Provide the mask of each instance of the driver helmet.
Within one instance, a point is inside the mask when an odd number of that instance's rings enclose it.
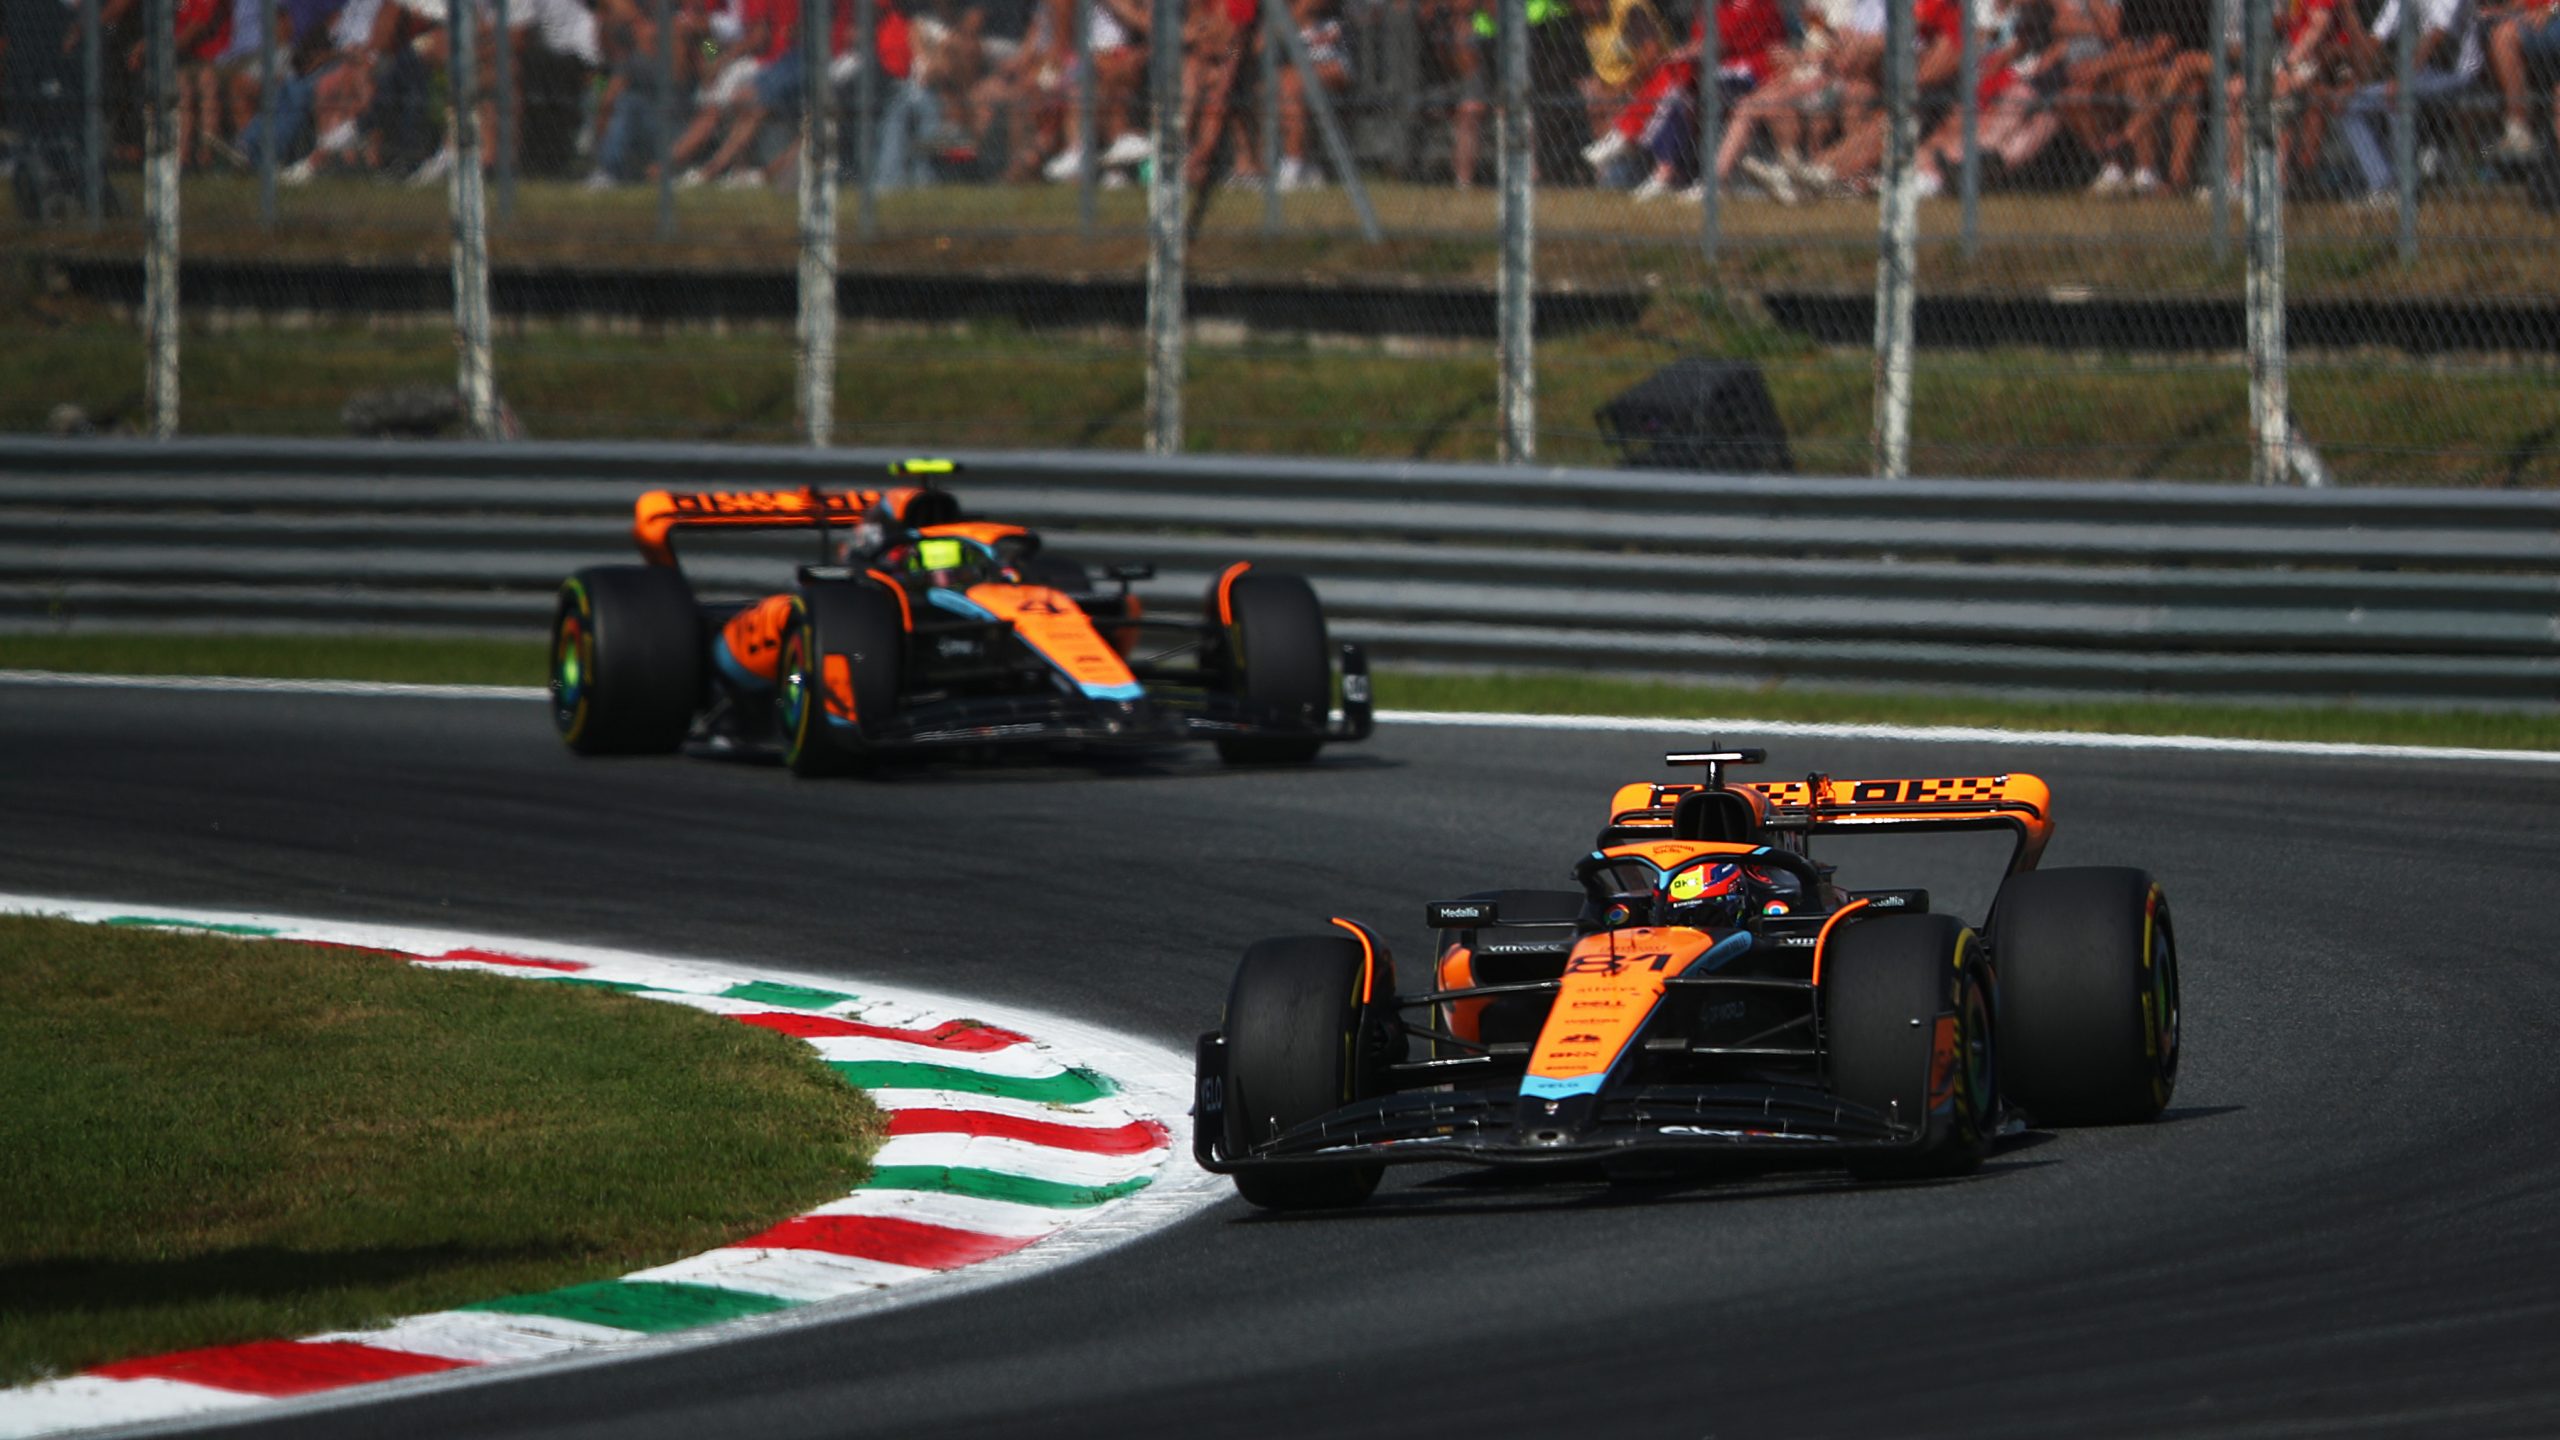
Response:
[[[951,536],[911,536],[892,546],[881,558],[889,568],[933,586],[963,588],[1001,572],[991,552],[977,541]]]
[[[1787,915],[1800,899],[1801,883],[1786,871],[1752,865],[1742,861],[1716,860],[1686,865],[1663,876],[1658,897],[1668,924],[1690,928],[1732,927],[1761,914]]]

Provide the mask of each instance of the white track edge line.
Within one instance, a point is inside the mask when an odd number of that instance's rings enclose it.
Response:
[[[970,1016],[1027,1034],[1118,1082],[1121,1098],[1164,1124],[1172,1135],[1163,1169],[1148,1187],[1114,1201],[1106,1213],[1010,1254],[894,1287],[557,1356],[360,1384],[303,1396],[170,1418],[49,1433],[99,1437],[178,1435],[235,1424],[328,1413],[422,1394],[568,1373],[681,1351],[709,1349],[970,1293],[1097,1256],[1167,1228],[1232,1194],[1225,1178],[1199,1169],[1190,1156],[1186,1122],[1192,1091],[1192,1057],[1140,1037],[1056,1013],[900,986],[864,994]],[[65,914],[93,910],[222,924],[288,924],[316,930],[368,931],[569,958],[584,956],[686,966],[827,991],[866,986],[863,980],[693,957],[468,931],[102,900],[0,894],[0,912]]]
[[[1693,734],[1716,730],[1747,738],[1768,737],[2013,745],[2141,751],[2194,752],[2319,758],[2560,764],[2560,751],[2350,742],[2292,741],[2194,735],[2162,735],[1945,725],[1906,725],[1765,720],[1746,717],[1662,717],[1407,710],[1378,710],[1379,721],[1400,725]],[[0,669],[0,683],[52,687],[455,699],[548,700],[547,688],[354,681],[124,675]]]

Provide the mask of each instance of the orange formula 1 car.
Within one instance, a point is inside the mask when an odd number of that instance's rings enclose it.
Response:
[[[1671,754],[1669,764],[1705,766],[1704,782],[1622,786],[1572,892],[1490,891],[1426,907],[1439,947],[1428,985],[1400,992],[1389,947],[1366,925],[1335,918],[1335,934],[1260,941],[1243,955],[1220,1027],[1198,1043],[1195,1154],[1260,1207],[1301,1208],[1358,1203],[1395,1162],[1655,1167],[1727,1156],[1845,1166],[1860,1177],[1942,1176],[1974,1169],[1997,1136],[2025,1125],[2131,1123],[2156,1117],[2172,1095],[2179,1050],[2177,955],[2167,900],[2145,871],[2126,868],[2035,869],[2052,827],[2048,787],[2032,775],[1725,784],[1724,767],[1763,760],[1755,749]],[[1888,833],[1999,829],[2015,835],[2011,864],[1984,925],[1931,912],[1925,890],[1843,890],[1808,850],[1813,836],[1853,829]]]
[[[1117,592],[1099,593],[1084,566],[1047,552],[1027,528],[964,518],[954,497],[935,483],[951,463],[915,461],[892,467],[894,477],[924,482],[867,492],[645,493],[635,504],[635,535],[646,564],[587,568],[564,582],[554,615],[552,683],[556,729],[579,754],[671,752],[691,741],[720,749],[778,744],[790,769],[805,774],[851,769],[896,751],[1028,742],[1073,746],[1140,746],[1207,738],[1233,763],[1306,762],[1327,742],[1365,739],[1372,726],[1366,660],[1357,645],[1330,646],[1317,596],[1303,578],[1234,563],[1211,582],[1200,619],[1147,616],[1128,585],[1153,573],[1146,565],[1110,568]],[[793,588],[757,599],[708,600],[697,595],[677,561],[675,540],[689,531],[803,528],[815,536],[822,563],[799,566]],[[1339,658],[1341,715],[1332,717]]]

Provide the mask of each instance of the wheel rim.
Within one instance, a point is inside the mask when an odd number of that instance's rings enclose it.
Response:
[[[1991,1113],[1990,1108],[1996,1095],[1996,1054],[1986,998],[1978,980],[1967,983],[1964,1022],[1964,1078],[1969,1106],[1977,1124]]]
[[[2150,991],[2146,998],[2151,1015],[2159,1081],[2164,1092],[2176,1073],[2180,1036],[2179,998],[2174,937],[2164,905],[2155,912],[2150,928]]]
[[[552,660],[552,685],[557,729],[574,740],[583,727],[592,672],[592,639],[578,614],[573,611],[562,616],[555,635]]]
[[[795,627],[784,636],[779,660],[780,680],[777,698],[777,707],[788,745],[796,752],[801,741],[809,699],[809,689],[802,632]]]

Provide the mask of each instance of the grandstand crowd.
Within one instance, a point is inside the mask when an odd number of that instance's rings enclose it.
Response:
[[[1642,202],[1700,197],[1708,184],[1789,203],[1872,192],[1883,151],[1886,0],[1714,0],[1713,74],[1695,0],[1526,0],[1539,183],[1623,190]],[[2214,0],[1915,0],[1923,195],[1954,187],[1970,108],[1984,188],[2083,189],[2104,197],[2203,194],[2217,165],[2237,176],[2242,125],[2229,123],[2226,154],[2206,154],[2218,69],[2232,116],[2242,113],[2237,0],[2218,35]],[[655,181],[663,153],[677,184],[751,188],[784,183],[797,162],[800,0],[506,0],[503,36],[492,0],[460,0],[473,25],[483,136],[512,135],[518,172],[606,187]],[[1182,0],[1188,181],[1297,189],[1328,184],[1327,147],[1312,142],[1310,84],[1330,103],[1362,171],[1471,187],[1487,177],[1497,51],[1489,0]],[[874,0],[874,45],[854,54],[854,0],[832,0],[828,104],[852,106],[863,67],[874,67],[871,153],[847,156],[848,174],[867,160],[880,187],[1075,180],[1091,155],[1106,186],[1144,174],[1151,0]],[[2297,193],[2394,204],[2398,30],[2416,26],[2410,97],[2419,121],[2420,184],[2528,173],[2560,150],[2560,0],[2275,0],[2280,168]],[[267,95],[257,0],[175,0],[181,164],[198,171],[248,166],[272,142],[286,184],[353,175],[436,184],[454,163],[443,127],[449,0],[272,0],[274,95]],[[100,3],[110,70],[127,118],[139,109],[143,0],[8,0],[13,7],[64,4],[63,56],[79,45],[78,5]],[[1281,4],[1300,44],[1265,65],[1266,4]],[[1077,26],[1090,25],[1093,134],[1083,133]],[[507,47],[509,126],[497,127],[497,46]],[[1702,137],[1703,82],[1720,95],[1721,134]],[[1959,94],[1965,27],[1974,28],[1977,84]]]

